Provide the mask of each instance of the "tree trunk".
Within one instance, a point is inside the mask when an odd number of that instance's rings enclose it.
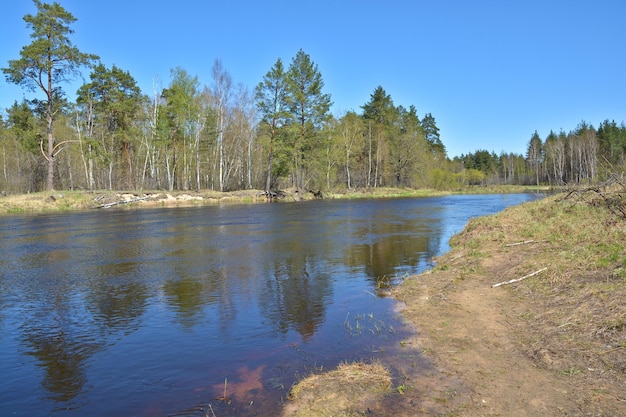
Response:
[[[47,121],[47,153],[46,157],[47,161],[47,191],[54,191],[54,148],[53,125],[53,106],[51,98],[51,85],[48,96]]]
[[[367,183],[367,188],[369,188],[371,184],[372,161],[372,137],[371,126],[371,122],[369,123],[368,134],[369,147],[368,154],[368,162]]]
[[[346,164],[345,169],[346,167],[347,182],[347,186],[350,191],[351,188],[351,178],[349,165],[350,157],[350,153],[349,148],[350,147],[346,146]]]
[[[271,181],[271,169],[272,165],[273,149],[273,138],[274,137],[270,138],[270,143],[268,159],[267,172],[266,183],[265,190],[268,197],[270,195]],[[272,135],[273,137],[273,132]]]

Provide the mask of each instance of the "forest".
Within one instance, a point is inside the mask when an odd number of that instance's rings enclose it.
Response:
[[[0,113],[1,190],[5,193],[27,193],[53,189],[116,190],[226,190],[257,189],[266,191],[293,188],[319,191],[333,189],[368,189],[378,187],[426,188],[454,191],[468,186],[506,184],[559,186],[574,183],[594,183],[623,170],[626,147],[626,125],[604,119],[597,128],[584,121],[569,131],[551,132],[543,139],[536,131],[529,136],[526,155],[480,150],[449,159],[433,114],[426,112],[420,117],[415,107],[396,105],[382,86],[377,86],[360,110],[331,115],[332,96],[324,90],[323,76],[311,56],[299,49],[286,67],[280,57],[253,89],[234,81],[219,59],[214,60],[208,86],[181,67],[172,68],[168,86],[154,85],[153,92],[142,92],[131,74],[122,68],[105,66],[96,55],[79,51],[71,42],[73,15],[57,3],[49,4],[34,0],[38,14],[23,17],[33,39],[14,60],[0,64],[7,81],[18,85],[40,98],[22,99]],[[71,102],[63,88],[68,80],[79,79],[82,73],[85,81]]]

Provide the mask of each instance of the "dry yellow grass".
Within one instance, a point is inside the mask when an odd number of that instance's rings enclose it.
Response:
[[[297,383],[291,390],[289,396],[290,402],[285,406],[283,417],[307,417],[340,416],[347,417],[368,415],[368,410],[376,408],[386,394],[390,393],[392,388],[391,376],[387,368],[377,362],[369,364],[361,362],[343,363],[334,370],[324,373],[311,375]]]
[[[469,387],[469,393],[433,406],[439,414],[465,416],[504,415],[510,416],[577,415],[611,416],[626,415],[626,310],[626,220],[618,206],[624,204],[622,196],[614,195],[608,200],[593,190],[579,190],[510,208],[493,216],[472,219],[463,231],[452,239],[452,251],[438,259],[438,265],[426,274],[408,279],[394,294],[408,305],[402,314],[421,332],[415,341],[445,374],[459,376],[460,382],[452,384],[458,392]],[[492,288],[493,284],[529,275],[545,268],[542,272],[515,283]],[[427,393],[416,400],[426,404],[431,396]]]

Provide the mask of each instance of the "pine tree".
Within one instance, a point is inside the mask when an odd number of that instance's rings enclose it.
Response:
[[[307,155],[311,149],[315,147],[315,140],[317,132],[321,129],[323,124],[328,120],[331,103],[330,94],[323,94],[324,82],[316,64],[312,61],[309,55],[299,50],[291,63],[287,73],[288,106],[292,119],[294,129],[293,164],[294,185],[299,188],[303,188],[305,184],[304,177],[308,166]]]
[[[440,138],[439,129],[436,124],[435,119],[431,113],[427,113],[422,120],[422,128],[424,132],[425,139],[429,145],[431,152],[442,155],[445,159],[446,153],[446,149]]]
[[[258,84],[255,91],[255,96],[261,119],[261,126],[264,132],[269,138],[269,142],[267,172],[265,186],[266,195],[270,197],[272,182],[272,169],[275,143],[279,134],[279,130],[283,127],[288,117],[287,106],[287,90],[286,77],[281,59],[279,57],[274,65],[263,78],[263,81]]]
[[[398,114],[391,98],[380,85],[370,96],[370,101],[362,106],[364,119],[374,126],[374,134],[368,133],[368,158],[369,164],[367,186],[371,187],[371,177],[373,173],[374,179],[373,187],[377,187],[379,180],[379,174],[382,174],[385,161],[385,157],[383,154],[383,149],[385,145],[386,137],[394,119]],[[372,165],[374,138],[376,139],[375,146],[376,157],[374,167]]]
[[[2,69],[8,81],[22,86],[31,91],[40,90],[46,95],[46,117],[47,151],[43,153],[48,165],[46,186],[49,191],[54,190],[54,160],[60,144],[56,143],[53,134],[53,125],[55,114],[55,99],[62,97],[61,84],[78,74],[80,67],[88,65],[98,58],[94,55],[82,53],[73,45],[68,36],[73,33],[69,26],[76,21],[74,16],[57,3],[49,4],[44,3],[39,0],[33,0],[38,10],[36,15],[27,14],[24,19],[31,31],[32,43],[22,48],[19,59],[9,61],[8,67]]]
[[[535,172],[536,180],[536,185],[539,185],[540,179],[540,169],[543,159],[543,146],[542,141],[536,130],[531,137],[527,150],[527,159],[533,168]]]

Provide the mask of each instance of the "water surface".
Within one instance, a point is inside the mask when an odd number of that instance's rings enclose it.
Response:
[[[213,206],[182,208],[101,210],[64,214],[15,215],[0,217],[0,360],[3,376],[0,382],[0,409],[5,416],[140,416],[211,415],[208,405],[220,416],[273,415],[294,381],[314,369],[335,367],[340,361],[383,357],[386,349],[406,337],[407,331],[393,310],[394,301],[384,297],[384,287],[431,266],[432,258],[448,250],[448,239],[463,228],[469,218],[493,213],[537,197],[530,194],[451,196],[434,198],[316,201],[299,203]],[[228,402],[221,401],[226,383]]]

